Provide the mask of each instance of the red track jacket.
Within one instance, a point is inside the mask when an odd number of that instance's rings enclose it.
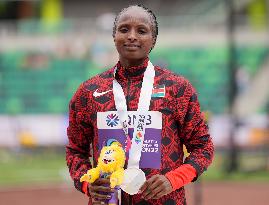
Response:
[[[175,74],[168,70],[155,66],[155,73],[154,88],[161,87],[165,89],[165,96],[161,97],[151,97],[150,111],[158,111],[162,113],[161,147],[160,169],[153,169],[147,168],[143,169],[146,175],[147,179],[156,174],[166,174],[170,171],[174,170],[183,164],[189,164],[195,168],[197,176],[193,181],[206,170],[212,161],[214,149],[212,141],[208,132],[208,128],[201,114],[196,92],[190,83],[183,77]],[[112,90],[113,74],[114,68],[112,68],[88,80],[81,84],[70,102],[69,110],[69,126],[67,130],[68,134],[69,142],[66,148],[66,159],[70,174],[77,189],[82,192],[82,184],[79,180],[82,175],[89,169],[96,166],[99,146],[98,143],[97,112],[116,111],[113,94]],[[147,59],[143,65],[126,70],[117,64],[118,68],[116,78],[123,88],[126,98],[128,111],[136,111],[137,109],[140,91],[142,84],[143,74],[147,65]],[[185,193],[184,188],[182,187],[157,200],[144,201],[139,194],[132,196],[125,194],[122,197],[122,204],[141,204],[145,205],[149,204],[160,205],[182,205],[186,204]],[[184,161],[183,144],[186,146],[190,154]],[[99,93],[104,92],[102,95],[94,97],[93,93],[98,89]],[[93,166],[90,162],[89,157],[93,157]],[[91,204],[91,198],[88,203]]]

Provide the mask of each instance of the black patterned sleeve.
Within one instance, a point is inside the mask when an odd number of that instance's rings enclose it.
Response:
[[[75,188],[82,192],[82,184],[80,181],[80,177],[85,173],[92,167],[89,160],[90,154],[90,146],[92,135],[92,127],[88,120],[86,112],[86,107],[85,103],[86,95],[83,90],[81,85],[71,100],[69,106],[69,125],[67,129],[68,140],[68,144],[66,146],[66,160],[70,175],[74,182]]]
[[[187,149],[190,154],[183,163],[192,165],[196,169],[197,177],[193,181],[205,171],[211,163],[213,158],[214,152],[214,148],[212,140],[209,133],[208,127],[202,114],[200,110],[200,107],[196,91],[194,89],[190,83],[187,83],[185,94],[186,99],[188,99],[186,105],[186,110],[181,130],[183,142]]]

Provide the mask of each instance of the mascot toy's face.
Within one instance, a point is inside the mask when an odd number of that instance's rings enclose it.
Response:
[[[114,144],[113,144],[109,146],[104,146],[101,151],[100,156],[98,160],[98,166],[105,172],[113,172],[118,169],[121,168],[123,168],[125,163],[125,153],[122,147],[118,145]]]
[[[115,160],[115,156],[114,158],[115,151],[110,149],[105,152],[102,160],[104,164],[109,164],[114,162]]]

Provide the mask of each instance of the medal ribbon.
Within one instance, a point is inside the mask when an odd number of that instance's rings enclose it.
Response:
[[[152,63],[148,60],[148,65],[144,73],[144,75],[141,89],[136,117],[136,121],[134,123],[134,130],[133,134],[131,147],[129,153],[128,168],[132,167],[139,168],[139,163],[141,156],[142,148],[144,139],[146,122],[146,116],[148,112],[153,88],[155,73]],[[127,147],[130,140],[128,132],[128,116],[126,100],[123,90],[121,86],[115,78],[117,68],[116,66],[114,70],[113,91],[115,104],[122,128],[126,137],[127,141]]]

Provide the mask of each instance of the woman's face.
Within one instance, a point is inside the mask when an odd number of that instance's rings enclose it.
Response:
[[[119,17],[114,38],[115,45],[119,55],[121,61],[130,61],[135,62],[146,58],[153,47],[155,43],[153,36],[152,29],[152,23],[149,14],[140,8],[131,8],[126,11]]]

